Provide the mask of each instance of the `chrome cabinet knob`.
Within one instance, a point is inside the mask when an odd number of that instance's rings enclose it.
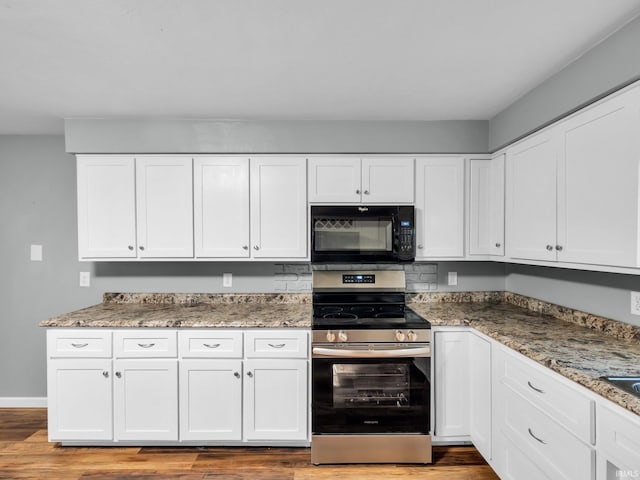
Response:
[[[495,247],[498,248],[502,247],[501,246],[501,243],[497,242],[499,243],[495,243]]]
[[[102,373],[103,377],[108,378],[109,376],[109,372],[107,371],[103,371]]]
[[[243,247],[242,245],[243,250],[247,250],[249,249],[248,245],[244,245]]]
[[[253,377],[253,373],[250,371],[248,371],[247,374],[248,377]]]
[[[348,341],[348,337],[347,333],[341,330],[338,333],[338,337],[339,341],[344,342]]]
[[[396,340],[400,342],[404,341],[405,339],[405,334],[404,332],[400,330],[396,330],[395,335]]]
[[[361,191],[358,189],[354,192],[359,195],[361,194]]]
[[[128,248],[131,252],[132,251],[134,250],[134,247],[131,245],[129,245]]]
[[[561,245],[557,245],[556,244],[555,249],[560,252],[561,250],[562,252],[563,248]]]
[[[363,192],[365,195],[369,195],[371,193],[367,190],[363,190],[365,191]]]
[[[139,248],[142,252],[143,250],[144,252],[145,248],[144,246],[140,246]]]
[[[546,249],[547,251],[551,251],[553,250],[553,246],[551,245],[546,245]]]
[[[240,378],[240,373],[238,372],[234,372],[234,376],[237,378]]]
[[[326,335],[326,337],[327,341],[332,342],[334,342],[336,338],[336,337],[335,333],[329,330]]]
[[[121,372],[117,371],[116,373],[115,371],[115,375],[117,378],[121,378],[122,376]]]
[[[256,250],[256,251],[260,249],[261,248],[257,245],[254,245],[254,250]]]
[[[419,249],[423,249],[423,245],[422,244],[418,244],[417,247]]]

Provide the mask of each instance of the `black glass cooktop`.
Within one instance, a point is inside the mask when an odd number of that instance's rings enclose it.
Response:
[[[371,305],[366,307],[358,305],[314,305],[313,329],[375,329],[393,328],[414,329],[428,329],[432,327],[429,322],[409,308],[403,305]]]

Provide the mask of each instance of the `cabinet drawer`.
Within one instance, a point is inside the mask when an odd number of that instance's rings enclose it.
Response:
[[[245,344],[246,356],[249,358],[308,358],[308,332],[296,330],[279,330],[277,331],[250,331],[245,333]]]
[[[141,357],[150,358],[173,358],[177,356],[177,332],[164,330],[160,331],[146,330],[118,330],[114,332],[114,356],[121,358],[137,358]]]
[[[47,330],[47,353],[49,357],[56,357],[58,358],[67,357],[108,358],[112,356],[112,334],[111,330],[105,329],[98,330],[82,329],[76,329],[72,330]]]
[[[592,479],[595,471],[595,453],[593,449],[579,440],[557,423],[506,385],[502,390],[505,396],[504,407],[499,415],[505,436],[522,449],[526,456],[530,459],[551,478],[578,480],[587,480]]]
[[[507,351],[499,375],[505,384],[520,394],[586,443],[595,444],[594,411],[595,406],[593,401],[583,393],[565,383],[552,372],[516,354]]]
[[[178,331],[178,343],[180,356],[186,358],[242,358],[243,352],[243,346],[242,344],[243,336],[241,331],[228,331],[211,329],[213,330]]]

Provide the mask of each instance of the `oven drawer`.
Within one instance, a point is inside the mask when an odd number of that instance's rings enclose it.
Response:
[[[158,331],[150,330],[118,330],[114,332],[114,356],[121,358],[175,358],[177,355],[177,331],[163,330]]]
[[[245,333],[245,349],[247,358],[308,358],[308,331],[292,330],[262,331],[249,331]]]
[[[243,354],[243,336],[241,331],[229,331],[214,329],[200,330],[178,331],[178,343],[180,356],[184,358],[242,358]]]
[[[110,358],[112,354],[111,330],[106,329],[94,330],[82,328],[70,330],[47,330],[47,348],[48,356],[57,358],[70,357],[101,358]]]

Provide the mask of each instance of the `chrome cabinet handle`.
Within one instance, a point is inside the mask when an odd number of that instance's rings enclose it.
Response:
[[[71,345],[75,348],[83,348],[89,345],[87,344],[89,343],[71,343]]]
[[[541,439],[535,435],[534,434],[531,429],[532,428],[528,428],[528,432],[530,435],[532,437],[537,441],[543,444],[547,444],[547,442]]]
[[[240,373],[238,372],[234,372],[234,376],[237,378],[240,378]]]
[[[248,371],[247,374],[248,377],[253,377],[253,373],[250,371]]]
[[[204,346],[208,348],[213,349],[217,348],[221,346],[222,345],[218,343],[216,344],[211,344],[203,343]]]
[[[273,348],[279,349],[284,347],[286,345],[285,343],[277,344],[273,344],[269,343],[268,345]]]
[[[121,372],[117,371],[116,370],[115,375],[117,378],[121,378],[122,375]]]
[[[359,195],[361,192],[358,188],[355,192],[355,193]]]
[[[553,250],[553,246],[551,245],[546,245],[546,249],[547,251],[551,251]]]
[[[143,250],[144,252],[145,248],[144,246],[140,246],[139,248],[142,252]]]
[[[555,249],[560,252],[561,250],[562,252],[563,248],[561,245],[557,245],[556,244]]]
[[[527,382],[527,383],[530,388],[535,391],[544,395],[545,391],[535,387],[535,386],[532,385],[530,381]]]
[[[156,345],[154,344],[156,343],[148,343],[146,344],[138,343],[138,346],[142,348],[150,348]]]
[[[257,245],[254,245],[254,250],[256,250],[256,251],[260,249],[261,248]]]
[[[103,371],[102,373],[103,377],[108,378],[109,376],[109,375],[108,371]]]
[[[247,250],[249,249],[248,245],[244,245],[242,246],[243,250]]]
[[[131,245],[129,245],[128,248],[131,252],[132,251],[134,250],[134,247]]]

